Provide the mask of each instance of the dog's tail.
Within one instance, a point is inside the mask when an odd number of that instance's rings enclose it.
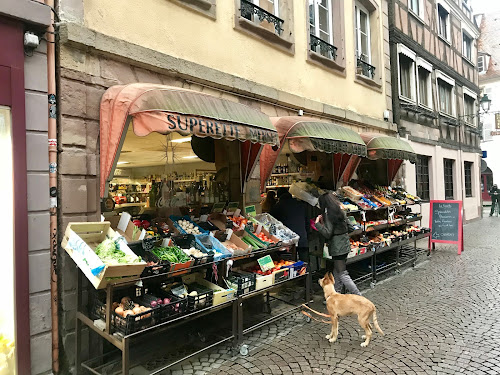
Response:
[[[372,316],[373,318],[374,327],[379,331],[382,336],[384,336],[385,335],[381,328],[380,327],[378,323],[376,311],[376,309],[375,309]]]

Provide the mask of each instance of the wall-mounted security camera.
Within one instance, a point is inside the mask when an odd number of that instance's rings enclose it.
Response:
[[[31,51],[35,49],[39,46],[39,37],[33,33],[31,32],[25,32],[24,37],[24,48],[27,50]]]
[[[383,115],[385,121],[389,121],[390,115],[390,114],[389,110],[384,110]]]

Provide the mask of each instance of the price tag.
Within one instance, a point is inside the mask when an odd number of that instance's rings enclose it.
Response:
[[[257,261],[262,271],[265,272],[273,268],[274,268],[274,263],[270,255],[267,255],[267,256],[257,259]]]
[[[258,224],[256,231],[255,229],[255,234],[258,234],[256,235],[260,234],[260,233],[262,229],[262,225],[260,224]]]
[[[239,217],[241,212],[241,211],[238,207],[234,212],[233,216],[235,217]]]
[[[209,232],[209,235],[212,237],[214,237],[214,232]]]
[[[208,215],[201,215],[200,218],[200,222],[206,222],[208,219]]]
[[[228,228],[227,230],[226,228],[226,241],[229,241],[233,233],[233,230]]]
[[[118,229],[124,232],[127,230],[128,223],[129,223],[131,219],[131,215],[129,213],[125,212],[124,211],[121,215],[117,228]]]
[[[256,215],[256,210],[255,205],[253,205],[245,207],[245,212],[247,216],[250,216],[255,217]]]
[[[171,246],[172,241],[171,238],[164,238],[161,245],[163,247],[167,247]]]
[[[147,233],[145,229],[144,228],[141,232],[140,236],[139,236],[138,240],[143,240],[145,238],[146,234]]]

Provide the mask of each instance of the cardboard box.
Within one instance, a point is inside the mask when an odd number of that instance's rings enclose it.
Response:
[[[137,227],[131,221],[132,216],[128,213],[124,212],[120,215],[117,215],[107,218],[111,225],[111,228],[117,232],[121,235],[126,239],[128,243],[138,241],[142,239],[144,235],[141,236],[143,228],[133,229]]]
[[[96,289],[101,289],[106,287],[108,283],[118,281],[114,278],[119,278],[130,279],[139,278],[145,267],[146,263],[142,261],[138,263],[114,265],[108,265],[102,262],[99,257],[95,254],[95,248],[103,241],[107,238],[114,238],[116,234],[112,228],[110,222],[103,222],[75,223],[73,222],[68,224],[63,240],[61,245],[75,262]],[[127,254],[136,255],[123,241],[120,244],[120,249]],[[96,268],[103,269],[96,274]]]
[[[236,291],[232,288],[228,289],[225,289],[204,279],[202,274],[198,273],[195,273],[184,276],[182,279],[184,284],[190,284],[194,282],[214,291],[213,296],[213,306],[221,304],[231,300],[235,298]]]

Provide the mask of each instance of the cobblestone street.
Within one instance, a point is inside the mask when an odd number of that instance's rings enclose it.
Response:
[[[386,335],[382,337],[376,332],[368,348],[361,348],[359,326],[356,319],[349,317],[340,319],[338,342],[330,344],[325,338],[330,326],[317,322],[306,323],[300,314],[296,314],[275,324],[256,331],[253,335],[245,338],[251,350],[248,356],[231,356],[229,347],[222,347],[172,372],[182,374],[316,374],[457,374],[500,374],[500,252],[497,247],[500,218],[485,218],[465,226],[465,252],[459,257],[454,246],[440,246],[431,259],[420,262],[415,268],[377,284],[373,290],[365,290],[364,295],[377,305],[379,322]],[[327,310],[322,304],[322,296],[315,294],[315,308],[321,311]]]

